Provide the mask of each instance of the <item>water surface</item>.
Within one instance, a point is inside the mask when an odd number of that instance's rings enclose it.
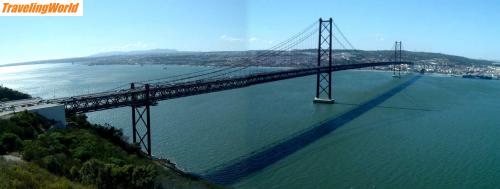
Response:
[[[232,186],[240,188],[498,188],[500,175],[500,145],[499,140],[500,82],[424,76],[356,117],[340,127],[257,171],[237,180]],[[396,79],[392,78],[390,73],[366,71],[343,71],[334,73],[334,97],[338,103],[334,105],[320,105],[311,103],[315,92],[315,77],[305,77],[258,85],[246,88],[164,101],[152,108],[153,154],[173,160],[182,169],[199,174],[209,173],[249,157],[338,117],[384,94],[407,81],[413,76]],[[0,67],[0,84],[45,98],[68,96],[101,91],[127,85],[131,82],[165,77],[174,74],[207,69],[202,67],[170,66],[166,69],[161,66],[136,66],[126,65],[94,66],[63,64],[49,64],[11,67]],[[108,123],[122,129],[130,137],[131,129],[130,107],[87,114],[91,121],[97,123]]]

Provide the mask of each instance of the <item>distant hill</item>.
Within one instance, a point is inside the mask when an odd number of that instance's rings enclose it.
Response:
[[[121,56],[134,55],[139,55],[158,54],[163,54],[176,53],[180,51],[178,51],[174,49],[154,49],[150,50],[146,50],[130,51],[120,51],[106,52],[95,54],[88,57],[99,57],[112,56],[116,56],[123,55]]]
[[[403,58],[405,61],[409,61],[417,63],[430,63],[445,64],[454,65],[458,64],[465,65],[491,65],[494,61],[487,60],[473,59],[460,56],[453,55],[449,55],[440,53],[422,52],[404,51]],[[394,56],[394,51],[387,50],[385,51],[354,51],[350,50],[342,51],[342,50],[337,52],[343,52],[352,54],[355,59],[359,60],[363,59],[386,60],[392,60]]]
[[[430,60],[435,59],[433,60],[440,59],[445,60],[450,64],[464,64],[483,65],[490,64],[494,63],[494,61],[478,59],[473,59],[460,56],[443,54],[441,53],[418,52],[417,52],[408,52],[407,57],[409,61],[413,61]]]
[[[14,64],[16,65],[54,63],[83,63],[91,65],[122,64],[147,64],[192,65],[201,65],[205,66],[210,65],[225,66],[243,63],[248,64],[256,63],[252,58],[259,54],[263,54],[267,51],[256,50],[248,51],[229,51],[207,52],[195,52],[179,51],[172,49],[153,49],[153,50],[118,52],[106,52],[84,57],[48,60],[20,63]],[[492,64],[496,61],[473,59],[459,56],[437,53],[404,51],[404,60],[414,62],[418,64],[460,65],[474,65],[483,66]],[[357,63],[383,61],[392,61],[394,56],[394,51],[387,50],[383,51],[344,50],[343,50],[334,50],[334,58],[337,63]],[[313,49],[295,50],[295,53],[298,61],[293,66],[311,64],[311,60],[314,61],[317,51]],[[269,63],[269,66],[292,66],[277,61]]]

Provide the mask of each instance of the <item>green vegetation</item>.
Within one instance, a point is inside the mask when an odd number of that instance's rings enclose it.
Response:
[[[184,174],[173,168],[165,168],[147,158],[137,145],[128,143],[121,130],[115,128],[108,125],[103,125],[92,124],[88,122],[85,115],[74,116],[67,118],[68,129],[53,129],[54,122],[39,115],[24,111],[16,113],[4,119],[0,118],[0,155],[11,154],[21,154],[23,160],[15,161],[0,159],[0,188],[123,188],[218,188],[218,187],[197,178]],[[29,95],[19,95],[15,98],[29,97]],[[12,100],[12,95],[5,98]]]
[[[87,187],[108,188],[161,188],[161,185],[175,186],[177,188],[190,188],[195,186],[199,188],[215,188],[212,184],[189,176],[180,174],[173,170],[165,169],[147,158],[140,150],[138,146],[127,143],[121,131],[112,127],[103,126],[89,123],[84,115],[69,117],[67,125],[71,128],[56,130],[50,128],[52,122],[40,116],[25,111],[17,113],[8,119],[0,120],[0,145],[2,149],[0,155],[13,152],[19,152],[25,161],[29,162],[28,167],[36,165],[59,177],[64,177],[74,182],[80,183]],[[13,176],[19,175],[8,171],[4,173]],[[40,181],[37,186],[45,186]],[[27,167],[21,165],[21,169]]]
[[[36,188],[59,189],[82,189],[91,188],[93,187],[84,186],[78,183],[72,182],[65,178],[56,176],[41,168],[33,163],[17,162],[8,162],[4,160],[0,160],[0,170],[3,170],[0,174],[0,188],[17,189]]]
[[[62,189],[76,189],[95,188],[92,186],[85,186],[75,182],[73,182],[64,177],[56,176],[32,162],[14,161],[7,161],[2,158],[0,158],[0,188],[18,189],[33,188]],[[43,133],[54,123],[38,115],[22,112],[14,115],[7,120],[0,119],[0,155],[12,152],[22,151],[24,144],[23,138],[26,142],[33,141],[39,134]],[[32,96],[20,92],[3,87],[0,87],[0,100],[2,101],[26,99]]]
[[[22,140],[32,140],[49,128],[53,122],[39,116],[25,112],[22,112],[15,114],[7,120],[0,119],[0,155],[10,152],[21,150],[22,146]]]
[[[49,132],[44,132],[51,126],[51,122],[38,115],[25,112],[21,112],[6,120],[0,120],[0,145],[2,149],[1,153],[20,152],[24,160],[35,164],[58,176],[62,176],[76,182],[100,188],[153,188],[157,171],[157,166],[143,156],[138,147],[126,143],[120,130],[87,123],[85,116],[77,116],[70,118],[70,129],[56,130]]]
[[[0,101],[18,100],[23,99],[31,98],[31,96],[27,94],[22,93],[8,88],[1,86],[0,87]]]
[[[21,144],[22,142],[20,138],[16,135],[11,133],[2,133],[4,134],[0,135],[0,154],[2,153],[15,151],[21,148],[22,144]]]

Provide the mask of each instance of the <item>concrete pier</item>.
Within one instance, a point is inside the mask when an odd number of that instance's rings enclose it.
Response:
[[[335,102],[335,100],[333,99],[328,99],[314,98],[313,103],[317,103],[330,104],[334,104]]]

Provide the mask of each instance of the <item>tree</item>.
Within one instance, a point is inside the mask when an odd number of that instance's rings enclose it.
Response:
[[[30,141],[26,142],[26,143],[22,153],[24,159],[28,161],[39,160],[48,155],[49,154],[49,150],[46,147],[39,145],[36,143]]]
[[[132,183],[135,188],[153,188],[154,184],[154,179],[156,175],[156,171],[152,165],[148,165],[146,166],[135,166],[132,176]]]
[[[110,178],[106,175],[109,175],[108,167],[102,162],[96,159],[91,159],[83,164],[79,172],[80,177],[80,181],[85,184],[89,184],[97,186],[100,188],[105,188],[107,179],[109,179]]]
[[[13,90],[2,86],[0,86],[0,99],[2,99],[2,101],[7,100],[17,100],[31,98],[31,96],[27,94],[22,93],[18,91]]]
[[[11,152],[19,150],[22,146],[22,140],[16,135],[12,133],[5,133],[0,136],[0,144],[3,148],[5,152]]]
[[[0,155],[2,155],[6,154],[6,151],[2,145],[0,145]]]
[[[101,161],[95,159],[91,159],[83,164],[79,172],[81,182],[87,184],[91,184],[96,186],[99,188],[144,188],[153,188],[154,184],[154,180],[156,176],[156,171],[153,165],[149,165],[145,166],[141,165],[140,166],[129,164],[123,166],[119,166],[114,164],[107,164]]]

